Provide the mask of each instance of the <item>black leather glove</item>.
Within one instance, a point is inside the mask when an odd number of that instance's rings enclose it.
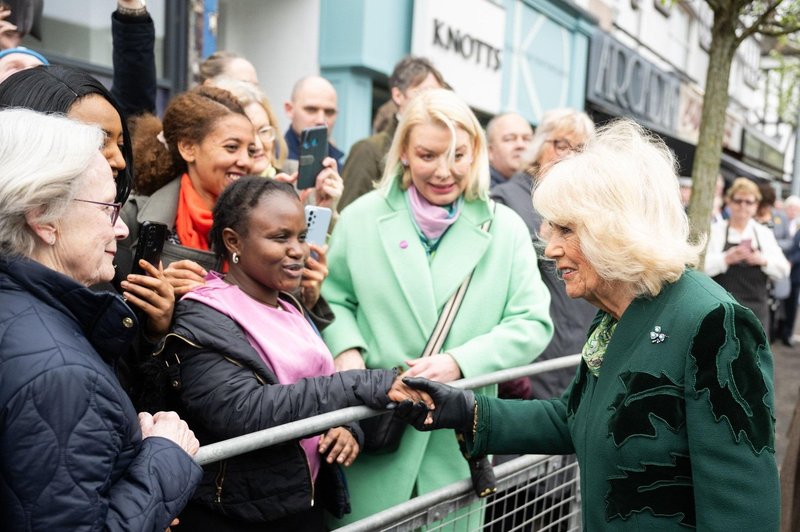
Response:
[[[429,411],[425,405],[408,401],[400,402],[395,409],[395,415],[421,431],[428,431],[436,429],[449,428],[465,432],[471,432],[473,423],[474,395],[471,390],[460,390],[444,384],[417,377],[407,377],[402,380],[409,387],[423,391],[429,394],[433,400],[435,408]],[[430,413],[433,422],[429,424],[423,423]]]

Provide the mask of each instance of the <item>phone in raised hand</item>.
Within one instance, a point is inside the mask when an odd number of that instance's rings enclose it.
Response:
[[[137,242],[131,273],[138,275],[146,275],[146,273],[139,264],[139,260],[144,259],[158,269],[168,230],[167,225],[157,222],[145,221],[140,224],[138,243]]]
[[[304,129],[300,137],[300,146],[297,187],[299,190],[311,188],[315,187],[317,175],[323,170],[323,161],[327,155],[328,151],[328,131],[326,126],[315,126],[315,127]]]

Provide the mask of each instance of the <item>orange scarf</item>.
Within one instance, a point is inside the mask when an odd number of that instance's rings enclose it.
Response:
[[[204,251],[209,251],[208,235],[212,225],[212,211],[206,207],[205,202],[195,189],[187,173],[183,173],[181,179],[179,199],[175,227],[182,246]]]

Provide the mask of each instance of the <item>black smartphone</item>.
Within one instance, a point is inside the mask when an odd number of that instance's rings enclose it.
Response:
[[[297,189],[305,189],[314,187],[316,182],[316,177],[323,168],[322,162],[328,153],[328,132],[326,126],[318,126],[310,128],[304,129],[300,138],[299,167],[299,174],[297,184]]]
[[[144,221],[139,228],[139,237],[133,261],[132,274],[143,275],[147,274],[139,265],[139,260],[143,259],[158,268],[167,234],[168,230],[167,225],[158,222]]]

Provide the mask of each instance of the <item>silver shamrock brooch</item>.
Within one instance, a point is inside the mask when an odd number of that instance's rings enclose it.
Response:
[[[667,336],[662,330],[661,326],[656,325],[653,330],[649,333],[650,335],[651,343],[657,344],[666,341]]]

